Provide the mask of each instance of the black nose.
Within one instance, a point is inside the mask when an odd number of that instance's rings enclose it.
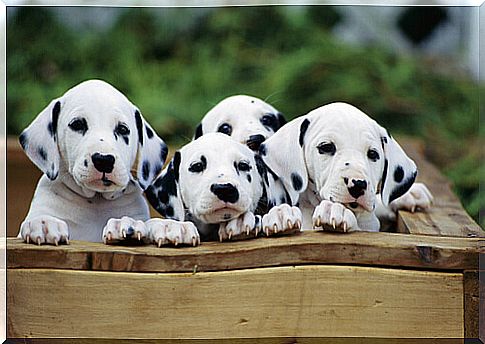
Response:
[[[250,149],[254,150],[258,150],[262,142],[265,141],[265,137],[263,135],[257,134],[259,135],[251,135],[247,141],[247,145]]]
[[[234,203],[238,201],[239,197],[239,193],[236,187],[235,187],[231,184],[227,183],[225,184],[212,184],[210,188],[211,192],[212,192],[221,200],[225,202],[232,203]]]
[[[352,179],[353,186],[348,188],[349,192],[352,196],[352,197],[357,198],[363,195],[364,194],[367,187],[367,182],[364,180],[358,180]]]
[[[92,161],[96,169],[100,172],[107,173],[111,173],[113,169],[115,160],[114,156],[110,155],[109,154],[105,155],[98,153],[96,153],[92,155]]]

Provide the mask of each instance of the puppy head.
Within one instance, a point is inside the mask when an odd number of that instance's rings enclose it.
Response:
[[[212,133],[203,136],[189,143],[176,152],[170,164],[146,191],[147,199],[163,216],[183,221],[185,217],[184,210],[187,209],[195,217],[205,223],[215,223],[226,222],[239,216],[248,211],[254,211],[263,193],[262,179],[257,167],[254,153],[245,146],[220,133]]]
[[[142,188],[148,185],[160,171],[167,154],[167,146],[144,120],[139,111],[124,95],[107,83],[99,80],[90,80],[82,83],[69,90],[61,97],[52,101],[21,134],[19,140],[27,155],[51,180],[68,178],[72,177],[76,184],[83,189],[95,192],[114,192],[124,189],[131,179],[136,179]]]
[[[267,138],[276,132],[286,121],[282,114],[273,107],[260,99],[254,97],[243,95],[235,95],[227,98],[221,101],[206,114],[197,128],[194,137],[195,139],[207,133],[220,132],[230,136],[237,141],[246,145],[253,150],[258,150],[260,144]]]
[[[416,166],[387,131],[358,109],[346,103],[333,103],[319,108],[287,124],[261,146],[260,151],[263,159],[270,169],[281,178],[290,195],[293,205],[298,201],[299,194],[307,188],[309,180],[315,184],[321,198],[344,204],[355,210],[373,211],[375,206],[375,195],[379,192],[385,205],[405,193],[411,186],[417,174]]]

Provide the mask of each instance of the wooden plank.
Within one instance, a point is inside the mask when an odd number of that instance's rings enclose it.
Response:
[[[281,337],[279,338],[242,338],[220,339],[153,339],[118,339],[66,338],[59,339],[51,338],[33,338],[9,339],[8,344],[12,344],[16,343],[21,344],[121,344],[125,343],[134,344],[463,344],[463,339],[457,338],[382,338],[365,338],[361,337],[345,338],[331,338],[325,337],[313,338]]]
[[[305,232],[298,235],[274,238],[260,238],[246,241],[221,243],[215,242],[207,242],[198,247],[173,248],[167,247],[161,248],[151,245],[132,247],[115,246],[77,241],[72,241],[70,245],[63,245],[58,247],[47,245],[40,246],[22,243],[21,239],[7,238],[7,268],[42,268],[111,271],[162,272],[216,271],[248,268],[310,264],[339,264],[385,266],[452,270],[477,269],[478,263],[480,238],[469,239],[408,235],[404,234],[359,232],[343,234],[316,232]]]
[[[433,206],[429,211],[412,213],[404,211],[399,212],[398,217],[398,224],[397,228],[398,232],[405,233],[425,235],[436,235],[458,237],[485,237],[485,232],[468,214],[464,209],[456,195],[453,193],[450,182],[440,173],[438,169],[425,159],[423,151],[423,147],[420,141],[409,139],[399,139],[407,154],[416,162],[419,172],[417,180],[426,184],[435,197],[435,202]]]
[[[479,338],[479,304],[480,300],[479,293],[479,286],[478,271],[464,271],[464,324],[465,330],[464,334],[465,338]]]
[[[83,337],[87,335],[97,338],[179,338],[183,339],[277,337],[379,337],[398,338],[421,337],[454,338],[463,337],[463,274],[450,273],[340,266],[299,266],[223,272],[160,274],[96,272],[37,269],[15,269],[7,271],[7,319],[8,337]]]

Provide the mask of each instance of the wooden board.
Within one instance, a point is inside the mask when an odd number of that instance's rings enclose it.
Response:
[[[97,338],[217,338],[288,337],[385,337],[389,338],[428,337],[454,338],[463,336],[463,274],[340,266],[300,266],[221,272],[169,274],[123,273],[34,269],[14,269],[7,272],[7,289],[8,335],[15,337],[82,337],[88,335]]]
[[[207,242],[198,247],[175,248],[171,247],[159,248],[154,245],[131,247],[110,246],[99,243],[72,241],[70,245],[59,246],[24,244],[21,239],[7,238],[7,268],[41,268],[108,271],[167,272],[214,271],[261,267],[300,265],[307,264],[340,264],[363,265],[455,270],[477,269],[478,265],[480,239],[474,239],[421,236],[391,233],[378,233],[358,232],[346,234],[334,234],[319,232],[305,232],[298,235],[274,238],[261,238],[237,242]]]
[[[398,232],[404,233],[428,235],[459,237],[485,237],[485,231],[476,223],[473,220],[463,208],[459,200],[452,190],[450,182],[441,174],[437,168],[430,163],[424,158],[423,147],[419,140],[401,139],[400,140],[406,152],[417,164],[419,173],[417,180],[425,183],[435,197],[435,202],[433,206],[429,211],[412,213],[404,211],[399,212],[397,227]]]

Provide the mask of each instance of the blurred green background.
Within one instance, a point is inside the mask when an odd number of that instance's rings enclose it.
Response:
[[[59,19],[52,9],[41,7],[26,7],[7,10],[7,133],[16,136],[53,99],[81,81],[92,78],[104,79],[122,91],[134,102],[157,131],[171,146],[178,146],[189,140],[197,123],[210,108],[223,98],[235,94],[250,94],[264,99],[281,111],[290,119],[329,102],[340,101],[350,102],[368,113],[393,133],[420,137],[426,142],[427,156],[454,182],[454,188],[469,213],[484,226],[485,198],[479,194],[479,184],[485,177],[485,168],[481,163],[483,156],[483,129],[479,124],[479,92],[484,88],[466,74],[458,71],[445,60],[427,59],[397,53],[378,45],[359,47],[346,44],[331,34],[331,30],[342,18],[331,6],[299,8],[275,7],[231,7],[214,9],[150,8],[126,8],[104,29],[84,27],[81,31]],[[89,9],[72,7],[67,10],[75,14]]]

